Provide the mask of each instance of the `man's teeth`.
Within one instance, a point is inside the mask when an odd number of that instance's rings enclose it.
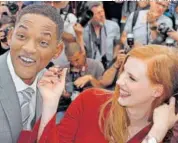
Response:
[[[25,62],[29,63],[33,63],[36,62],[32,59],[26,57],[20,56],[21,59]]]

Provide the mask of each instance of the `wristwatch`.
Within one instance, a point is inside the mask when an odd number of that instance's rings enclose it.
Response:
[[[150,136],[146,136],[145,141],[146,139],[146,143],[158,143],[155,137]]]

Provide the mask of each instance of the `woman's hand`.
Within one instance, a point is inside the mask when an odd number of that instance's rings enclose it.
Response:
[[[149,133],[149,135],[155,137],[159,143],[160,142],[164,139],[164,138],[169,129],[171,129],[178,120],[178,114],[175,113],[175,103],[176,101],[174,97],[171,97],[169,103],[170,104],[164,104],[158,107],[154,110],[153,117],[153,123],[154,123],[152,128],[151,129]]]

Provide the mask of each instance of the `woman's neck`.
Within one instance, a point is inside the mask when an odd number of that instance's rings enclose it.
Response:
[[[127,111],[128,118],[129,117],[131,127],[132,126],[138,126],[146,124],[148,121],[149,116],[150,112],[150,109],[146,110],[145,111],[145,107],[143,111],[143,109],[139,109],[137,108],[136,110],[131,108],[127,108],[126,112]]]
[[[150,115],[150,111],[151,111],[150,105],[147,105],[145,108],[145,105],[143,109],[143,107],[137,108],[126,108],[126,110],[130,123],[129,128],[128,126],[129,135],[129,139],[133,137],[135,135],[142,129],[150,123],[148,120]]]

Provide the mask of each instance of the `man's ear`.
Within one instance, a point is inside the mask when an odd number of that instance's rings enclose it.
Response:
[[[62,52],[64,47],[64,43],[62,41],[60,42],[59,42],[56,48],[56,51],[54,57],[53,55],[53,59],[56,59]]]
[[[158,97],[162,96],[164,91],[163,85],[159,85],[161,84],[157,85],[154,87],[154,92],[153,90],[154,94],[153,96],[157,98]]]
[[[9,46],[11,45],[11,41],[14,30],[15,29],[10,29],[12,30],[9,30],[7,37],[7,41]]]

